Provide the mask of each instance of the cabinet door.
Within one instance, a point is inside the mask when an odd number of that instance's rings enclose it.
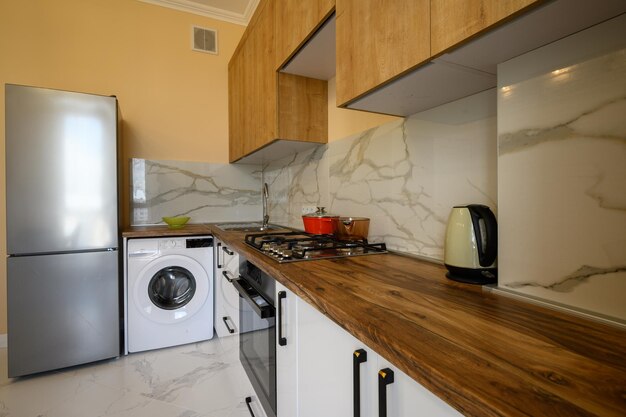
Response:
[[[354,395],[353,386],[353,361],[354,351],[365,348],[363,344],[329,319],[305,302],[300,302],[297,311],[298,335],[298,417],[342,417],[353,416]],[[366,347],[368,360],[360,365],[360,395],[361,417],[372,416],[374,393],[372,389],[373,384],[367,382],[367,375],[376,374],[376,354]]]
[[[278,374],[279,387],[283,387],[283,393],[277,391],[280,405],[282,396],[291,396],[287,402],[283,397],[282,402],[289,411],[281,414],[279,404],[279,417],[353,417],[358,403],[360,417],[379,417],[379,371],[388,368],[393,372],[394,382],[385,387],[387,416],[400,417],[458,417],[462,415],[446,403],[343,329],[307,303],[288,292],[287,297],[297,301],[295,326],[282,327],[290,332],[295,331],[297,340],[295,358],[292,350],[288,361],[283,362],[282,370]],[[281,350],[278,346],[278,369],[281,369]],[[297,401],[297,414],[294,410],[294,401]],[[287,316],[291,318],[293,314],[293,308]],[[297,361],[297,369],[290,366]],[[281,382],[281,377],[288,378]],[[297,396],[293,391],[296,386]],[[289,332],[288,339],[293,336]]]
[[[277,313],[277,342],[276,366],[277,378],[277,417],[297,417],[297,384],[298,380],[297,367],[297,328],[296,323],[297,317],[298,299],[294,294],[281,284],[277,282],[275,298]]]
[[[274,26],[274,0],[261,0],[248,28],[244,34],[240,45],[233,56],[229,64],[229,158],[231,162],[235,161],[270,142],[277,137],[277,77],[275,69]]]
[[[416,417],[420,416],[429,417],[459,417],[463,415],[461,414],[434,394],[418,383],[406,374],[395,367],[382,357],[378,355],[378,371],[386,369],[392,369],[394,382],[386,386],[386,408],[388,416],[399,417]],[[372,376],[372,381],[376,383],[376,396],[378,400],[379,379],[378,374]],[[377,415],[379,405],[377,401]]]
[[[430,56],[430,0],[336,0],[336,58],[337,72],[336,79],[337,105],[342,106],[369,91],[389,81],[410,69],[426,61]]]
[[[238,276],[239,272],[239,257],[220,241],[216,239],[215,266],[215,329],[219,337],[231,336],[238,334],[239,318],[238,294],[233,285],[227,280]]]
[[[243,99],[249,102],[244,117],[249,118],[251,131],[244,140],[244,155],[260,148],[277,137],[277,75],[275,71],[274,24],[274,0],[263,0],[258,7],[263,7],[260,15],[251,31],[247,41],[249,48],[245,65],[245,76],[251,87],[249,95]]]
[[[278,29],[275,18],[276,0],[261,0],[242,39],[229,64],[229,160],[233,162],[253,152],[278,139],[323,143],[327,142],[328,119],[327,114],[327,82],[276,72],[276,60],[275,35]],[[320,5],[321,10],[334,0],[316,0]],[[309,2],[304,6],[294,3],[294,7],[307,9]]]
[[[250,128],[246,123],[245,113],[247,104],[245,97],[250,94],[246,90],[244,71],[244,64],[246,60],[244,56],[246,49],[244,44],[235,53],[231,59],[228,70],[229,122],[229,158],[231,162],[245,154],[243,149],[246,133]]]
[[[431,41],[432,55],[436,55],[449,48],[473,36],[510,17],[516,13],[535,3],[539,3],[539,0],[475,0],[471,1],[463,0],[431,0]]]
[[[278,95],[279,139],[294,140],[308,142],[327,143],[328,135],[328,110],[327,81],[320,80],[284,73],[278,73]]]
[[[281,23],[276,28],[276,69],[281,68],[288,60],[292,56],[296,53],[299,48],[317,29],[333,11],[335,4],[335,0],[276,0],[276,21]]]

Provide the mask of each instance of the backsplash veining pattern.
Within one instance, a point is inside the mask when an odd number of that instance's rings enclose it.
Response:
[[[498,121],[499,138],[498,179],[500,235],[499,256],[499,287],[626,321],[626,152],[626,48],[590,58],[580,47],[588,37],[597,36],[597,44],[608,39],[595,30],[576,35],[579,39],[564,40],[548,46],[548,51],[537,51],[518,58],[498,69],[500,79],[514,78],[510,84],[504,81],[499,90]],[[552,68],[544,68],[546,54],[555,61]],[[545,69],[537,75],[536,67]]]
[[[131,159],[131,225],[162,224],[161,217],[182,215],[191,216],[191,223],[259,220],[261,215],[261,182],[262,174],[260,166],[248,165],[216,164],[197,162],[171,161],[159,161],[140,159]]]
[[[458,204],[481,203],[496,209],[496,144],[495,91],[491,90],[450,104],[372,129],[306,152],[270,164],[264,168],[264,178],[270,185],[270,217],[272,222],[302,229],[301,211],[303,206],[325,205],[330,213],[347,216],[361,216],[371,218],[369,241],[385,241],[390,249],[442,260],[445,227],[451,207]]]

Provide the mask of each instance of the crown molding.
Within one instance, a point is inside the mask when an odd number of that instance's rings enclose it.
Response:
[[[184,0],[137,0],[142,2],[161,6],[177,10],[199,15],[224,21],[245,26],[246,27],[260,0],[250,0],[243,14],[228,11],[226,10],[200,4],[192,1]]]

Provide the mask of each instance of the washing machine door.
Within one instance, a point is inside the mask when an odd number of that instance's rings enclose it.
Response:
[[[153,321],[165,324],[178,323],[188,319],[201,310],[209,298],[210,290],[210,278],[207,272],[201,264],[192,258],[181,255],[167,255],[155,259],[141,271],[133,289],[136,305],[144,316]]]
[[[196,289],[196,280],[193,274],[185,268],[180,266],[168,266],[159,270],[150,280],[148,284],[148,295],[151,301],[158,307],[165,310],[174,310],[183,307],[193,299]]]

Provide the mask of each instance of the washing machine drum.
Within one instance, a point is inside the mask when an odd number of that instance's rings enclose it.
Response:
[[[140,273],[133,290],[135,302],[142,314],[153,321],[166,324],[180,322],[191,317],[204,306],[210,293],[209,276],[206,270],[194,259],[181,255],[168,255],[156,259],[145,267]]]
[[[185,268],[178,266],[170,266],[161,269],[152,277],[148,285],[148,294],[150,299],[156,306],[166,310],[171,310],[183,307],[191,301],[195,293],[196,287],[196,280],[192,273]]]

